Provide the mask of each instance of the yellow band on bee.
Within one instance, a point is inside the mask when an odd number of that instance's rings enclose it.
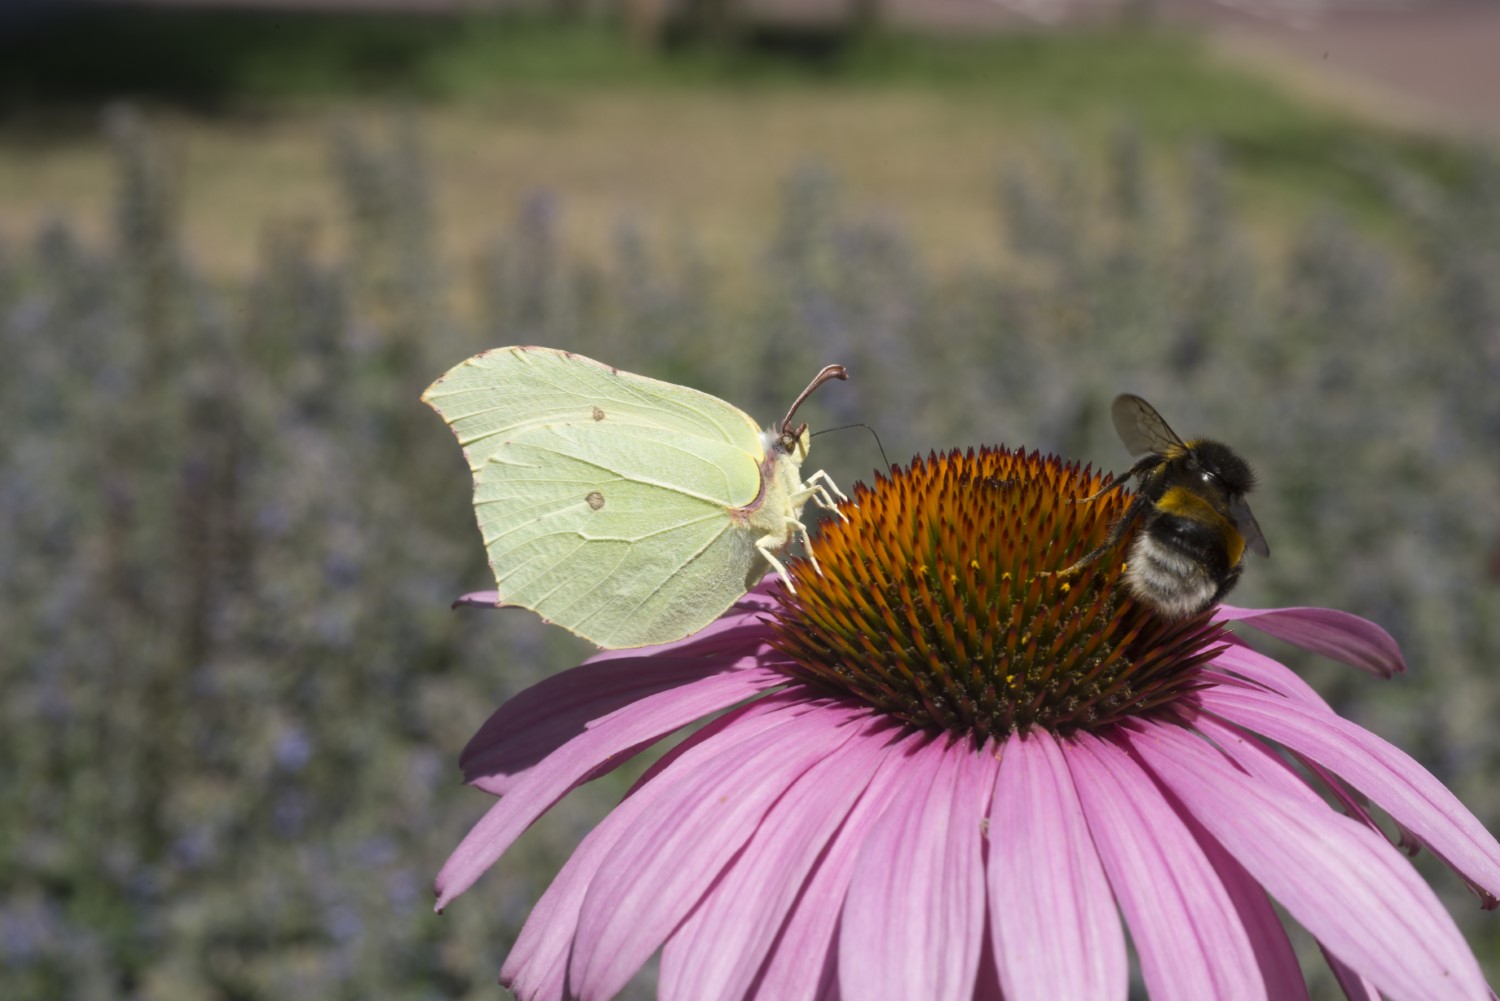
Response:
[[[1231,521],[1213,507],[1209,501],[1185,488],[1174,486],[1165,491],[1156,504],[1157,510],[1165,514],[1186,518],[1190,520],[1213,525],[1224,540],[1230,565],[1237,564],[1242,557],[1245,546],[1244,538]]]

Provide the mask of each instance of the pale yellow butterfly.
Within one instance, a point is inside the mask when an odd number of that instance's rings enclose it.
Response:
[[[782,424],[763,431],[744,412],[706,393],[615,369],[580,355],[542,347],[495,348],[464,361],[433,383],[421,397],[453,428],[474,477],[474,508],[498,588],[482,602],[525,607],[604,648],[624,648],[670,642],[690,635],[714,620],[773,568],[791,585],[780,557],[795,538],[812,558],[801,510],[808,500],[836,512],[835,497],[847,500],[823,470],[800,477],[811,444],[807,425],[791,425],[798,407],[819,384],[848,377],[842,366],[827,365],[797,399]]]

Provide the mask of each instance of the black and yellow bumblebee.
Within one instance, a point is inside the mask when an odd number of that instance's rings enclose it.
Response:
[[[1112,419],[1117,432],[1132,455],[1140,457],[1128,471],[1085,502],[1135,480],[1138,491],[1101,546],[1061,573],[1070,577],[1117,545],[1133,525],[1141,524],[1128,553],[1123,580],[1133,596],[1171,619],[1194,615],[1220,601],[1238,581],[1244,566],[1246,549],[1268,558],[1270,550],[1245,499],[1256,483],[1250,465],[1226,444],[1208,439],[1182,440],[1148,402],[1134,394],[1121,394],[1112,405]]]

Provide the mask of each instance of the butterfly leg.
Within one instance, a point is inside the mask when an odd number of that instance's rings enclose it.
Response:
[[[833,498],[836,496],[839,500],[847,502],[849,498],[840,490],[825,470],[818,470],[809,476],[802,486],[802,495],[813,500],[819,507],[834,513],[847,522],[848,518],[839,508]]]
[[[777,556],[775,551],[777,547],[784,544],[785,540],[773,534],[767,534],[759,539],[756,544],[757,549],[765,560],[775,569],[790,592],[795,594],[795,588],[785,567]]]
[[[773,554],[772,549],[781,549],[794,540],[800,541],[807,559],[821,577],[823,572],[811,545],[810,539],[806,526],[795,517],[789,515],[784,520],[786,532],[782,536],[766,535],[757,542],[757,548],[767,560],[780,571],[790,587],[790,581],[781,565]]]
[[[825,484],[829,491],[841,501],[846,501],[850,499],[843,493],[825,470],[819,469],[808,477],[805,485],[810,486],[814,483],[820,481]]]

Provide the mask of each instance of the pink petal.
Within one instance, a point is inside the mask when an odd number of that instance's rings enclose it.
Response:
[[[654,656],[695,656],[715,653],[731,644],[740,644],[744,653],[751,653],[757,643],[763,644],[773,635],[767,624],[768,614],[779,606],[781,587],[778,575],[772,573],[713,622],[697,632],[672,643],[634,648],[601,651],[590,658],[591,663],[614,659]]]
[[[1249,609],[1221,604],[1214,613],[1215,621],[1237,621],[1308,650],[1385,678],[1406,671],[1404,659],[1394,639],[1378,625],[1346,612],[1312,607],[1269,609]]]
[[[1306,777],[1294,769],[1289,761],[1260,738],[1207,714],[1200,714],[1193,719],[1191,727],[1211,740],[1252,778],[1258,776],[1289,794],[1298,796],[1308,803],[1323,805],[1322,795],[1331,795],[1338,809],[1384,836],[1383,832],[1365,807],[1367,800],[1322,766],[1300,755],[1291,755],[1309,773]],[[1400,848],[1407,855],[1415,854],[1421,843],[1404,836]]]
[[[568,960],[572,951],[578,913],[591,881],[620,840],[646,809],[650,800],[625,799],[608,817],[617,823],[597,827],[585,837],[531,911],[500,972],[500,983],[527,1001],[560,1001],[573,995],[567,989]]]
[[[567,991],[568,963],[572,953],[580,912],[588,891],[601,867],[614,855],[620,842],[641,824],[641,818],[671,793],[671,783],[655,783],[626,798],[582,841],[531,912],[501,972],[501,982],[527,1001],[559,1001]],[[716,719],[667,752],[658,763],[663,771],[681,762],[689,769],[785,723],[787,711],[795,706],[783,698],[772,696]]]
[[[715,675],[644,699],[619,711],[570,740],[560,749],[514,779],[507,792],[469,832],[444,865],[436,880],[439,911],[476,881],[533,821],[585,778],[607,764],[625,760],[641,748],[687,724],[785,681],[784,676],[760,668]]]
[[[1377,804],[1461,876],[1483,897],[1487,906],[1492,906],[1500,889],[1500,844],[1448,789],[1410,756],[1373,734],[1335,714],[1251,690],[1219,686],[1199,691],[1200,705],[1209,712],[1270,739],[1332,771]]]
[[[1091,735],[1080,734],[1062,744],[1094,841],[1129,927],[1152,1001],[1201,999],[1266,998],[1266,990],[1253,946],[1230,896],[1196,838],[1152,778],[1121,748]]]
[[[751,996],[762,1001],[813,1001],[838,998],[837,943],[840,916],[855,866],[867,837],[884,812],[891,799],[904,784],[909,757],[928,737],[914,732],[892,740],[878,749],[879,758],[863,794],[828,844],[827,849],[803,887],[789,918],[782,928]]]
[[[1326,701],[1307,682],[1285,665],[1246,646],[1232,642],[1206,665],[1214,671],[1230,673],[1283,696],[1321,709],[1332,711]]]
[[[1228,762],[1218,748],[1177,727],[1155,725],[1128,731],[1128,743],[1203,826],[1312,934],[1395,999],[1484,999],[1486,989],[1477,964],[1447,913],[1407,861],[1377,834],[1355,821],[1282,789],[1293,779],[1273,785],[1261,776],[1249,776]]]
[[[1025,738],[1013,733],[1003,749],[990,817],[988,879],[991,930],[1004,996],[1012,1001],[1052,1001],[1057,998],[1124,999],[1128,990],[1128,968],[1124,937],[1113,895],[1087,827],[1070,772],[1055,738],[1046,729],[1034,728]]]
[[[857,729],[849,724],[869,710],[841,703],[804,703],[780,713],[784,723],[700,761],[685,756],[630,798],[638,799],[650,791],[664,790],[619,842],[592,882],[581,909],[569,980],[583,998],[609,998],[619,991],[701,899],[760,825],[767,811],[812,765],[850,739]]]
[[[498,609],[518,606],[508,606],[501,602],[499,592],[494,590],[465,593],[453,601],[451,608],[469,607],[489,609]]]
[[[1306,1001],[1308,994],[1300,964],[1280,918],[1263,888],[1194,818],[1188,818],[1189,827],[1222,881],[1247,932],[1266,986],[1266,996],[1277,1001]]]
[[[1312,785],[1280,754],[1260,738],[1249,734],[1237,727],[1205,713],[1192,718],[1191,729],[1209,738],[1222,752],[1251,777],[1272,785],[1285,795],[1297,796],[1309,805],[1325,805],[1323,801]]]
[[[808,769],[768,812],[754,836],[718,884],[667,941],[662,957],[658,994],[663,1000],[745,997],[808,877],[832,838],[860,798],[884,757],[895,726],[877,715],[861,724],[859,734]]]
[[[501,795],[514,784],[518,776],[619,709],[708,676],[728,674],[764,665],[754,654],[755,643],[741,644],[716,656],[669,656],[597,658],[544,680],[513,697],[492,714],[464,749],[459,759],[465,780],[494,795]],[[761,674],[772,685],[785,683],[785,678],[771,679]]]
[[[844,904],[839,945],[839,980],[843,997],[895,1001],[913,999],[972,1001],[986,922],[982,834],[998,765],[992,754],[976,752],[967,740],[940,736],[925,744],[905,764],[905,786],[895,792],[860,853]]]

